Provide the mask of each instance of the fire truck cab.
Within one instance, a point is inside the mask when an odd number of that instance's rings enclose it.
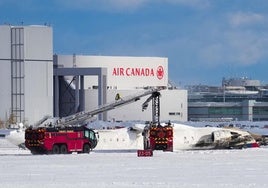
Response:
[[[89,153],[97,145],[98,139],[98,133],[93,130],[88,128],[85,126],[78,127],[63,127],[65,128],[57,127],[46,127],[30,128],[26,129],[25,134],[25,146],[34,154],[66,154],[74,152],[83,153]]]

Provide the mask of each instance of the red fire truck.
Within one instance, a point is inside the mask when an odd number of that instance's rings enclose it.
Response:
[[[97,145],[98,139],[98,133],[91,129],[90,129],[85,126],[78,127],[63,127],[65,128],[57,127],[46,127],[30,128],[26,129],[25,134],[25,146],[34,154],[65,154],[74,152],[83,153],[89,153]]]
[[[169,151],[173,151],[173,128],[169,125],[164,126],[158,125],[149,125],[147,126],[146,126],[143,132],[144,140],[144,149],[147,150],[158,150]]]
[[[173,129],[170,122],[165,125],[164,126],[160,125],[160,92],[156,91],[158,92],[151,93],[153,94],[144,102],[142,106],[143,110],[147,109],[148,105],[149,102],[152,101],[152,116],[153,114],[152,120],[154,121],[145,127],[143,132],[144,144],[144,150],[156,150],[173,151]]]

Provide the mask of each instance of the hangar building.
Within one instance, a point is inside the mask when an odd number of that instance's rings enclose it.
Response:
[[[176,89],[169,87],[168,80],[168,59],[161,57],[138,57],[116,56],[95,56],[73,55],[53,55],[53,35],[52,28],[47,26],[16,26],[4,25],[0,27],[0,65],[2,85],[0,92],[0,121],[7,121],[11,117],[16,122],[22,122],[29,125],[35,123],[46,115],[63,117],[84,110],[91,110],[96,108],[100,105],[115,101],[115,95],[119,93],[122,97],[132,95],[146,90],[152,87],[164,87],[169,88],[161,91],[161,115],[160,120],[172,120],[187,121],[187,91]],[[137,120],[150,121],[152,116],[150,107],[147,111],[142,112],[141,104],[146,100],[146,96],[139,101],[110,111],[101,119],[113,121]],[[64,68],[69,68],[76,73],[74,75],[60,71]]]
[[[168,59],[163,57],[138,57],[116,56],[96,56],[74,55],[54,55],[54,67],[61,68],[90,68],[102,67],[107,69],[107,97],[106,102],[109,103],[113,102],[117,93],[119,93],[121,97],[133,95],[147,89],[154,87],[162,87],[169,88],[161,91],[160,106],[160,120],[166,121],[170,120],[187,121],[187,90],[178,90],[168,86]],[[143,97],[140,101],[109,111],[106,118],[103,120],[114,121],[139,120],[150,121],[152,118],[151,106],[146,111],[142,111],[142,104],[147,98]],[[86,76],[83,81],[85,90],[85,110],[87,111],[92,110],[98,107],[98,76]],[[60,100],[60,109],[63,109],[68,112],[75,108],[70,102],[75,94],[68,90],[66,86],[63,92],[61,89]],[[64,84],[75,90],[76,85],[71,83],[75,78],[71,76],[63,78],[66,84]],[[66,114],[60,110],[60,116],[65,116]],[[64,85],[61,81],[60,85]]]

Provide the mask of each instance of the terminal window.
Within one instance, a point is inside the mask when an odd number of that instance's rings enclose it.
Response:
[[[172,116],[176,115],[180,115],[180,112],[169,112],[169,115],[173,115]]]

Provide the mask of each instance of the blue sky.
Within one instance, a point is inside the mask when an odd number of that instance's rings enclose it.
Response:
[[[54,53],[62,54],[108,55],[129,56],[148,56],[169,57],[169,78],[178,85],[201,84],[220,85],[223,77],[247,77],[260,80],[264,84],[268,84],[268,0],[262,0],[22,0],[0,0],[0,24],[20,25],[23,21],[23,25],[42,25],[46,23],[53,27],[54,39]]]

